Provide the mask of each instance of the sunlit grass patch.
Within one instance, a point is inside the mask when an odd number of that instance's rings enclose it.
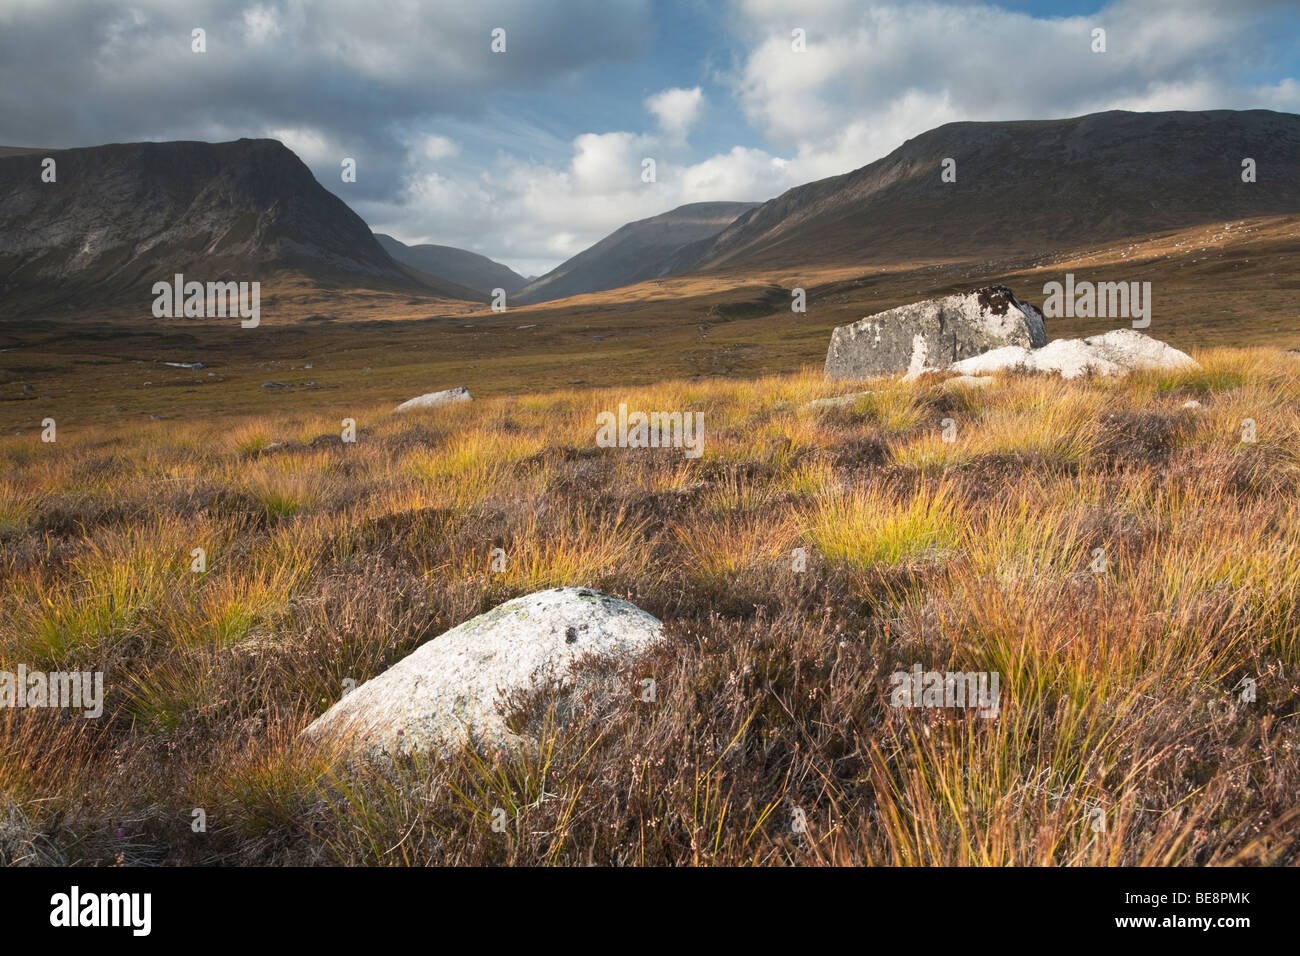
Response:
[[[775,480],[774,486],[778,493],[804,498],[815,498],[841,490],[841,482],[836,478],[834,468],[828,461],[811,459],[800,462],[793,468],[788,470]]]
[[[797,526],[791,519],[775,520],[769,515],[741,514],[727,514],[714,520],[703,520],[690,527],[678,527],[674,532],[677,544],[683,556],[686,574],[699,580],[724,585],[751,569],[791,568],[791,552],[799,543]]]
[[[1078,506],[1087,500],[1061,493],[1065,490],[1058,484],[1050,492],[1042,488],[1037,497],[1009,498],[996,501],[976,512],[969,513],[963,526],[962,545],[965,558],[977,574],[984,574],[1005,582],[1059,578],[1066,575],[1088,571],[1093,556],[1085,546],[1088,542],[1082,523],[1083,512]],[[1059,508],[1043,509],[1039,504],[1049,494],[1062,495]]]
[[[157,608],[167,595],[183,582],[189,564],[182,547],[185,541],[182,523],[170,520],[151,528],[100,531],[71,561],[66,575],[47,574],[35,575],[15,589],[16,606],[14,640],[4,648],[15,653],[25,653],[40,661],[70,661],[95,652],[101,643],[141,626],[144,616]]]
[[[146,668],[125,674],[126,713],[135,721],[147,728],[170,733],[189,720],[220,719],[239,691],[226,678],[227,671],[219,651],[205,649],[178,649],[166,658]]]
[[[238,455],[245,456],[255,455],[265,450],[276,439],[269,423],[262,421],[256,421],[247,423],[232,429],[226,437],[226,444],[229,449]]]
[[[581,508],[566,513],[544,516],[529,514],[520,525],[504,532],[499,543],[483,539],[474,547],[459,546],[453,553],[449,568],[429,568],[429,574],[441,576],[449,574],[465,580],[476,578],[488,581],[494,586],[526,592],[560,586],[597,586],[596,582],[610,578],[635,576],[648,568],[649,556],[641,527],[621,513],[607,515]]]
[[[0,536],[18,533],[26,530],[35,513],[39,497],[36,493],[20,487],[12,481],[0,479]]]
[[[927,470],[941,470],[983,458],[1023,458],[1063,466],[1077,465],[1092,454],[1097,444],[1097,424],[1093,419],[1097,403],[1096,398],[1077,392],[1049,397],[1039,391],[1026,394],[1011,394],[994,398],[984,405],[977,417],[965,417],[957,413],[937,415],[924,432],[911,440],[894,446],[892,456],[895,463]]]
[[[450,507],[465,507],[483,499],[501,479],[509,475],[513,466],[538,454],[546,444],[542,437],[524,433],[508,434],[475,430],[456,438],[445,448],[417,452],[408,457],[405,467],[410,474],[429,485]]]
[[[874,487],[828,496],[804,516],[804,532],[818,551],[830,561],[841,561],[862,568],[939,558],[956,546],[960,540],[961,527],[958,503],[947,488],[939,487],[919,489],[896,497]]]

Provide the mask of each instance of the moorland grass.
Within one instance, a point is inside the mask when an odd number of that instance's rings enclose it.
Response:
[[[1006,374],[991,388],[957,392],[936,381],[888,382],[848,406],[807,409],[808,400],[844,392],[811,374],[742,381],[683,381],[622,391],[564,389],[395,416],[387,406],[355,411],[357,442],[343,443],[336,417],[297,412],[142,426],[65,427],[50,446],[32,432],[0,441],[0,668],[103,670],[108,693],[100,720],[49,710],[0,708],[0,861],[60,863],[671,864],[1293,864],[1300,861],[1295,794],[1300,786],[1300,360],[1277,351],[1199,352],[1204,371],[1070,382]],[[435,635],[509,598],[566,583],[623,595],[664,620],[670,641],[625,674],[633,688],[653,677],[654,700],[633,692],[570,726],[547,729],[537,752],[509,758],[474,751],[387,767],[351,768],[340,754],[302,746],[298,733],[352,682],[371,678]],[[889,706],[890,673],[911,668],[999,672],[999,714]],[[596,448],[595,415],[618,405],[704,412],[704,450]],[[519,701],[517,719],[547,718],[545,699]],[[194,808],[206,811],[207,832],[191,829]],[[1256,442],[1242,442],[1244,419],[1256,421]]]

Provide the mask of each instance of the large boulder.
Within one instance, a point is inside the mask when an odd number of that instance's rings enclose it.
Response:
[[[985,375],[992,372],[1016,369],[1057,374],[1066,379],[1083,375],[1120,376],[1140,370],[1186,371],[1199,369],[1200,365],[1184,353],[1160,341],[1126,327],[1099,335],[1081,339],[1057,339],[1041,349],[1029,350],[1013,346],[994,350],[932,371],[951,371],[966,375]]]
[[[438,407],[444,405],[471,401],[472,397],[468,389],[462,385],[453,388],[424,394],[406,401],[396,407],[395,412],[403,412],[411,410]]]
[[[1007,287],[992,286],[965,293],[914,303],[870,316],[852,324],[834,329],[825,364],[825,376],[831,379],[859,379],[905,372],[915,373],[927,367],[947,364],[1005,346],[1036,348],[1048,342],[1042,314],[1035,308],[1016,299]]]
[[[415,751],[451,754],[468,742],[494,750],[514,751],[534,745],[530,736],[513,733],[505,722],[509,705],[520,694],[545,690],[561,721],[620,690],[617,672],[664,639],[660,621],[630,603],[584,588],[567,587],[537,592],[505,603],[433,639],[379,675],[346,695],[305,730],[308,740],[340,742],[345,749],[369,759],[385,759]],[[575,663],[585,658],[592,665],[575,672]]]

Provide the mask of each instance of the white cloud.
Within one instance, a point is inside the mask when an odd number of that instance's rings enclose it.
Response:
[[[1058,118],[1109,109],[1293,108],[1297,98],[1294,80],[1261,91],[1240,80],[1243,58],[1259,47],[1262,18],[1242,15],[1242,5],[1224,0],[1119,0],[1088,16],[1043,18],[990,6],[928,2],[863,4],[857,0],[823,0],[796,13],[779,0],[738,0],[739,27],[751,47],[729,81],[746,118],[779,150],[792,152],[791,168],[810,179],[849,171],[883,156],[908,138],[948,121]],[[807,30],[807,52],[792,52],[789,31],[796,26]],[[1092,28],[1107,30],[1107,53],[1092,52]]]
[[[308,165],[319,167],[329,164],[337,166],[345,154],[337,145],[333,144],[318,130],[305,127],[284,127],[269,129],[265,133],[266,137],[278,140],[291,150]]]
[[[282,30],[276,10],[263,6],[254,6],[243,11],[243,17],[246,38],[253,43],[262,43],[281,34]]]
[[[449,138],[435,134],[431,134],[424,137],[420,144],[420,151],[425,158],[436,161],[458,155],[460,151],[459,145]]]
[[[697,86],[690,89],[680,88],[668,88],[645,99],[645,106],[657,119],[660,129],[674,142],[683,143],[702,113],[704,98],[701,88]]]
[[[750,201],[771,198],[795,183],[791,176],[788,162],[762,150],[736,146],[727,153],[714,156],[681,170],[678,197],[682,203],[712,201]]]
[[[502,155],[492,167],[474,177],[456,178],[425,171],[410,179],[405,195],[397,202],[360,204],[357,210],[378,229],[409,242],[434,242],[472,249],[502,261],[524,274],[542,274],[628,222],[652,216],[689,202],[729,200],[746,201],[766,199],[795,184],[784,161],[761,150],[739,147],[696,163],[677,163],[668,158],[668,143],[655,136],[621,131],[575,136],[567,165],[559,167]],[[642,160],[656,157],[656,182],[642,181]],[[437,224],[437,236],[421,235],[421,224]]]

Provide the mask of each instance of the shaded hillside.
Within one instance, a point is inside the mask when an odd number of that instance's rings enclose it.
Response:
[[[744,215],[708,242],[696,244],[676,269],[739,269],[957,258],[991,259],[1131,237],[1214,222],[1300,212],[1300,116],[1263,110],[1145,113],[1114,111],[1065,120],[947,124],[909,140],[881,160],[849,173],[796,187]],[[1258,182],[1242,183],[1242,158],[1256,160]],[[943,159],[956,159],[956,182],[941,181]]]
[[[275,273],[298,273],[326,286],[345,285],[410,291],[453,298],[479,297],[462,286],[414,275],[386,254],[363,221],[340,199],[320,185],[296,155],[276,140],[243,140],[225,143],[177,142],[120,144],[52,151],[11,151],[0,157],[0,290],[7,313],[28,308],[76,308],[107,303],[151,303],[151,284],[179,272],[199,281],[263,279]],[[47,155],[56,161],[57,182],[42,182],[42,161]]]
[[[660,215],[629,223],[527,286],[517,298],[522,303],[534,303],[580,294],[606,290],[680,271],[683,265],[680,258],[683,248],[715,235],[757,203],[718,202],[687,204]]]
[[[501,288],[512,295],[530,282],[506,266],[480,254],[454,247],[431,244],[408,245],[386,234],[375,232],[375,238],[392,258],[430,276],[456,283],[490,296],[494,288]]]

